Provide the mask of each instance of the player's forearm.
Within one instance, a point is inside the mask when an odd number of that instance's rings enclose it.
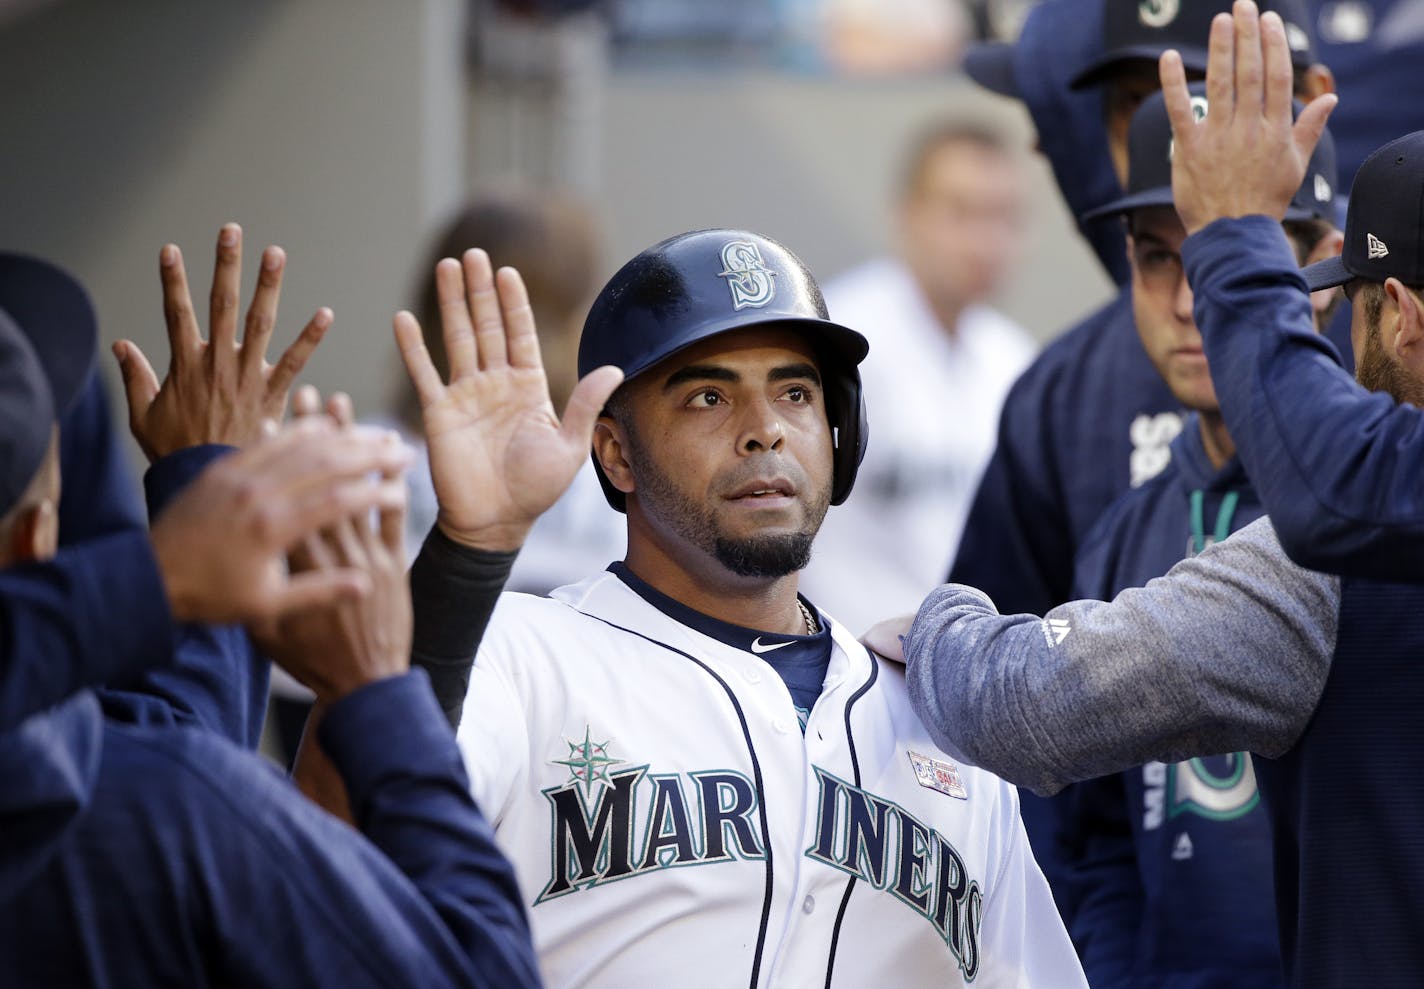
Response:
[[[518,552],[503,553],[477,550],[456,543],[443,534],[437,525],[431,531],[411,569],[410,576],[414,621],[411,666],[428,672],[437,699],[451,727],[458,728],[475,654]]]
[[[1424,418],[1414,407],[1397,405],[1387,396],[1365,392],[1336,362],[1333,348],[1314,332],[1309,301],[1294,258],[1276,221],[1259,217],[1215,222],[1185,243],[1182,254],[1195,295],[1194,314],[1201,329],[1222,411],[1241,456],[1290,556],[1303,566],[1388,579],[1419,576],[1418,560],[1424,549]]]
[[[1068,784],[1155,760],[1168,761],[1227,751],[1254,751],[1273,757],[1286,749],[1304,728],[1328,676],[1338,621],[1338,580],[1290,565],[1264,519],[1144,587],[1126,590],[1110,603],[1077,601],[1050,611],[1042,622],[1031,616],[1000,616],[977,591],[952,584],[933,592],[923,605],[905,642],[909,689],[914,706],[941,746],[1019,785],[1047,795]]]
[[[321,744],[344,781],[352,815],[358,828],[415,884],[490,985],[533,986],[539,982],[527,921],[512,867],[495,846],[493,831],[475,805],[455,740],[438,715],[425,675],[417,671],[370,684],[330,704],[318,727]]]

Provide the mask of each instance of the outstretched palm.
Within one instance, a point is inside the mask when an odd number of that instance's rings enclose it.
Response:
[[[590,450],[593,428],[600,410],[623,377],[616,368],[599,368],[580,381],[571,397],[562,424],[552,407],[526,291],[517,272],[509,268],[493,274],[487,254],[474,248],[459,262],[445,258],[435,269],[443,332],[451,369],[449,384],[442,382],[425,347],[418,324],[408,312],[396,315],[395,332],[406,366],[420,397],[432,478],[439,505],[439,525],[451,539],[484,549],[509,550],[520,546],[532,523],[563,494]]]

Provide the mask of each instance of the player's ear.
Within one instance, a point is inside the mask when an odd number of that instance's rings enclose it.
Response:
[[[1321,95],[1337,92],[1336,83],[1333,73],[1327,66],[1321,63],[1314,63],[1305,70],[1302,77],[1299,95],[1302,101],[1306,103]]]
[[[1417,369],[1424,365],[1424,305],[1415,293],[1396,278],[1391,277],[1385,281],[1385,294],[1398,310],[1398,318],[1395,325],[1391,349],[1396,357],[1408,366]]]
[[[57,553],[58,530],[58,516],[56,506],[50,498],[44,498],[23,509],[13,521],[9,533],[8,561],[13,564],[50,560]]]
[[[1342,254],[1344,239],[1343,232],[1333,227],[1318,240],[1306,258],[1303,267]],[[1311,305],[1318,320],[1331,306],[1339,290],[1333,288],[1311,293]]]
[[[594,453],[607,478],[614,488],[625,494],[633,493],[635,486],[631,466],[628,460],[629,448],[625,428],[612,416],[604,415],[599,418],[595,426],[593,441]]]

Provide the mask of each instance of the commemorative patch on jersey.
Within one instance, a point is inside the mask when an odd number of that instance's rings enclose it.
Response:
[[[910,750],[906,750],[918,782],[922,786],[959,799],[967,799],[968,795],[957,768],[951,761],[930,758]]]

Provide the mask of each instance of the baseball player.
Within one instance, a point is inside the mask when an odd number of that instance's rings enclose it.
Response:
[[[427,361],[413,319],[400,316],[397,332],[422,401],[441,516],[412,572],[421,652],[441,628],[466,626],[482,563],[496,565],[577,469],[587,432],[608,502],[628,516],[626,560],[547,597],[504,594],[477,651],[458,737],[476,796],[517,868],[544,972],[553,985],[902,985],[1083,986],[1081,970],[1026,843],[1012,787],[937,750],[910,710],[902,669],[877,658],[797,592],[797,577],[825,511],[850,495],[867,436],[857,366],[868,350],[862,335],[829,320],[817,285],[800,261],[777,242],[742,230],[706,230],[672,237],[639,254],[616,274],[594,302],[580,341],[581,382],[561,428],[550,412],[523,292],[514,273],[502,270],[497,294],[482,251],[437,268],[453,380],[447,388]]]

